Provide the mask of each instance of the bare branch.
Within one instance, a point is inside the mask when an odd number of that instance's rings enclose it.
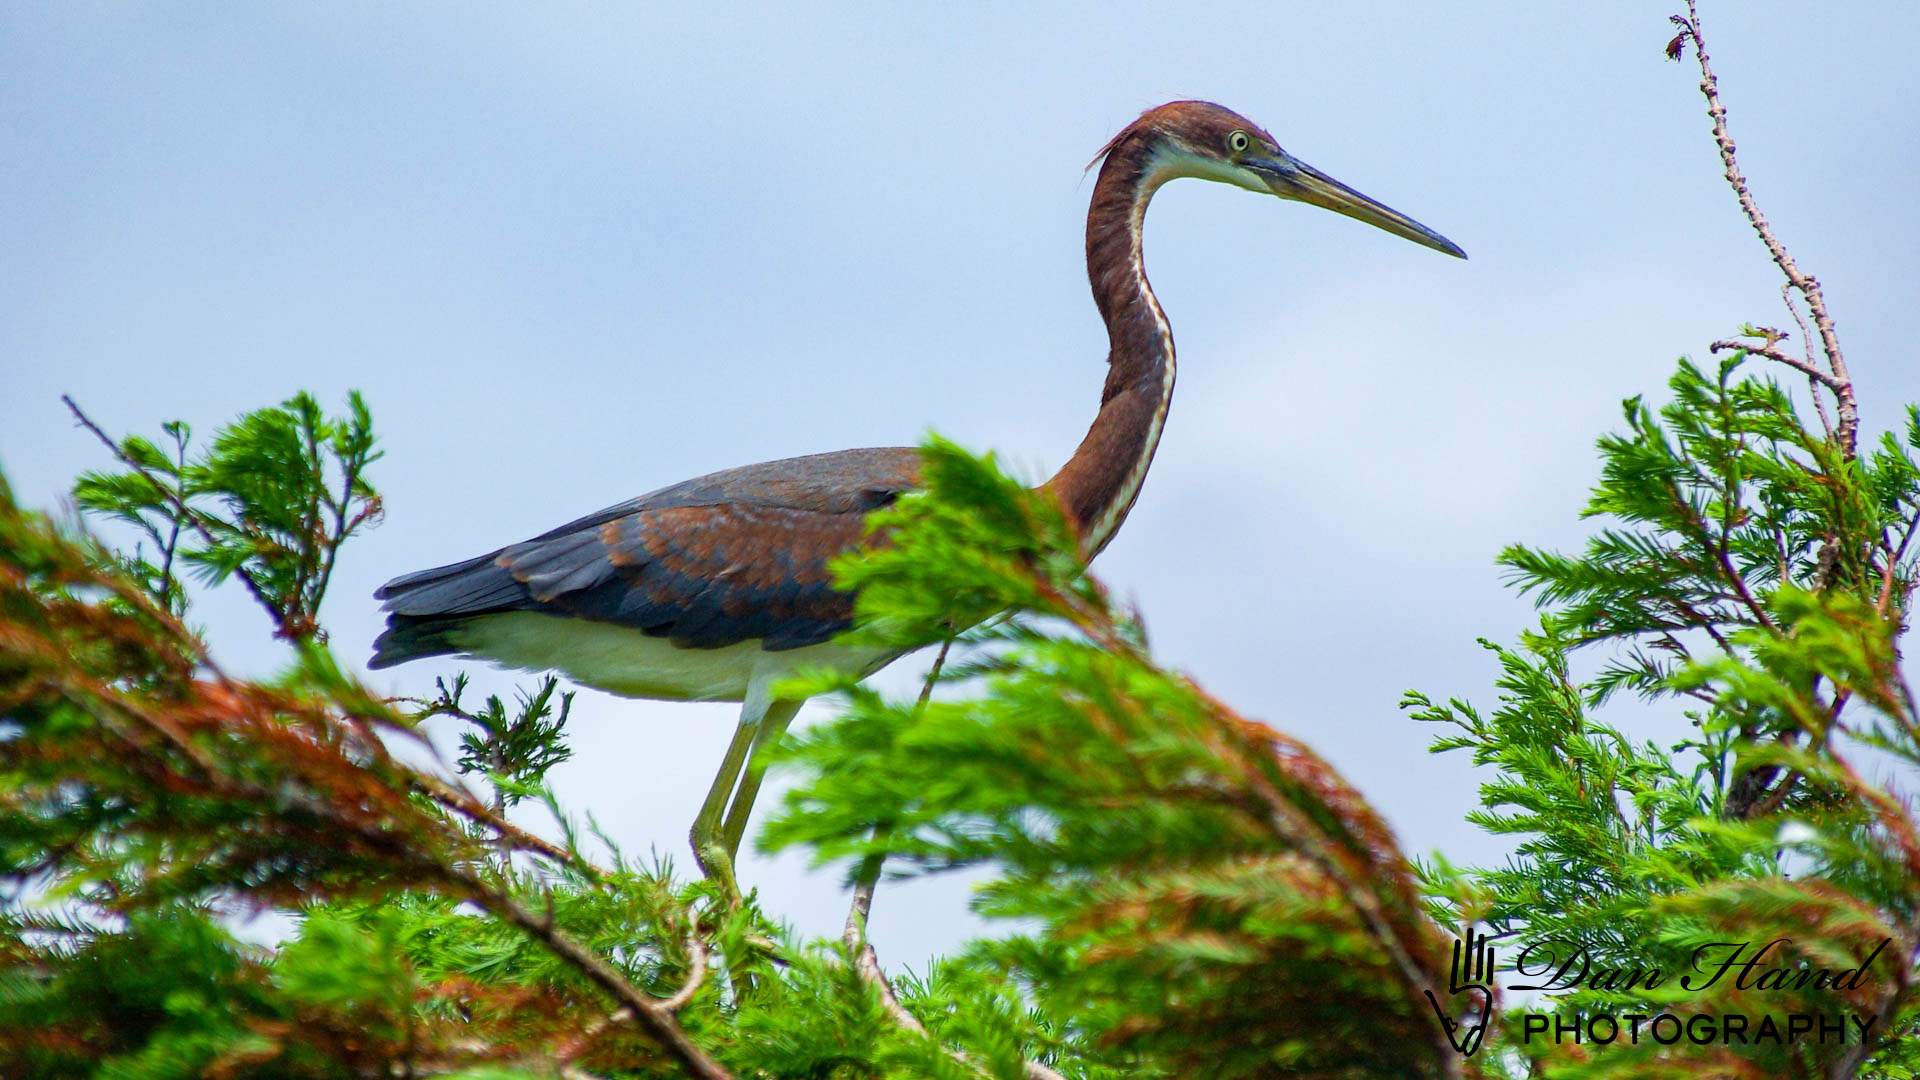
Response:
[[[1681,45],[1691,39],[1702,78],[1699,86],[1706,100],[1714,138],[1723,161],[1725,178],[1735,192],[1744,215],[1791,286],[1805,297],[1822,345],[1832,382],[1822,381],[1836,393],[1838,417],[1837,435],[1844,454],[1851,459],[1856,453],[1858,414],[1853,384],[1818,280],[1802,271],[1777,236],[1755,200],[1737,160],[1736,147],[1728,129],[1727,116],[1700,28],[1697,0],[1686,0],[1687,15],[1671,17],[1681,32],[1669,46],[1669,56],[1678,59]],[[1789,364],[1805,371],[1803,364]]]
[[[708,949],[704,940],[696,932],[688,936],[689,970],[688,977],[679,990],[660,1002],[663,1008],[676,1012],[686,1007],[692,1000],[703,984],[707,973]]]
[[[589,1051],[602,1034],[616,1025],[633,1020],[633,1010],[626,1005],[600,1017],[556,1048],[552,1054],[566,1076],[574,1061]],[[681,988],[672,995],[659,1000],[660,1007],[676,1013],[687,1006],[697,994],[707,975],[709,950],[705,941],[696,931],[688,935],[689,973]]]
[[[1827,372],[1799,358],[1783,352],[1774,346],[1752,341],[1722,339],[1710,343],[1710,353],[1717,354],[1726,351],[1735,351],[1760,356],[1802,372],[1815,382],[1838,392],[1844,385]]]

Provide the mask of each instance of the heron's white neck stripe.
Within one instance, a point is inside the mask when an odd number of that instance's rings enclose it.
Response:
[[[1155,336],[1162,354],[1161,383],[1146,437],[1115,496],[1089,529],[1090,555],[1103,550],[1138,497],[1159,442],[1172,398],[1177,371],[1175,348],[1168,320],[1145,274],[1143,260],[1143,228],[1145,211],[1156,189],[1167,180],[1180,175],[1186,162],[1178,155],[1155,154],[1137,187],[1129,218],[1129,269],[1134,287],[1154,321]]]

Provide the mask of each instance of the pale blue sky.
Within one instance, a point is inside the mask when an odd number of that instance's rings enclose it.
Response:
[[[0,25],[0,459],[25,500],[51,506],[74,473],[104,460],[56,400],[70,391],[113,431],[184,417],[202,429],[305,386],[333,402],[352,386],[367,392],[384,438],[388,522],[349,552],[324,613],[342,657],[358,663],[380,622],[369,592],[389,575],[481,552],[645,490],[717,467],[837,447],[910,443],[931,427],[1041,472],[1070,453],[1095,409],[1105,347],[1080,264],[1086,159],[1138,110],[1173,97],[1209,97],[1250,115],[1297,155],[1435,227],[1473,254],[1462,264],[1316,210],[1191,181],[1166,189],[1149,219],[1148,265],[1181,342],[1182,382],[1153,476],[1099,573],[1144,608],[1159,652],[1234,703],[1311,741],[1385,808],[1409,850],[1488,858],[1500,849],[1461,822],[1475,780],[1464,761],[1426,756],[1427,733],[1394,708],[1403,687],[1492,699],[1478,634],[1507,640],[1529,620],[1490,564],[1507,541],[1573,543],[1598,436],[1628,393],[1658,392],[1674,360],[1749,321],[1783,323],[1775,275],[1722,185],[1691,68],[1663,62],[1667,7],[1658,4],[1100,5],[853,5],[690,12],[617,5],[8,5]],[[1845,21],[1791,3],[1717,2],[1706,13],[1744,162],[1780,232],[1826,285],[1876,431],[1920,394],[1909,338],[1916,283],[1920,7],[1850,4]],[[732,723],[731,707],[628,703],[584,692],[561,793],[630,847],[676,851]],[[889,961],[915,962],[967,933],[964,881],[882,893],[874,925]],[[750,860],[744,873],[806,930],[833,931],[844,909],[836,870],[809,875],[791,858]],[[259,620],[231,590],[198,609],[226,653],[258,671],[277,662]],[[421,693],[448,664],[380,672],[376,686]]]

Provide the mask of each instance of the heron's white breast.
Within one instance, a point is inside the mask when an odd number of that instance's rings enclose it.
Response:
[[[466,653],[506,666],[531,671],[558,671],[577,682],[625,697],[690,701],[743,701],[751,684],[781,678],[803,668],[826,668],[866,675],[896,658],[891,651],[849,648],[832,642],[775,652],[764,651],[756,640],[712,649],[679,648],[669,641],[622,626],[530,612],[510,612],[476,618],[453,636]]]

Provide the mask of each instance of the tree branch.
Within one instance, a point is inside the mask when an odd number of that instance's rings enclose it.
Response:
[[[1818,280],[1802,271],[1777,236],[1755,200],[1737,160],[1735,143],[1729,132],[1726,113],[1700,28],[1696,0],[1686,0],[1687,15],[1670,17],[1681,32],[1669,49],[1669,55],[1678,60],[1681,44],[1691,39],[1701,76],[1700,90],[1707,101],[1713,135],[1723,163],[1725,178],[1734,191],[1745,216],[1791,287],[1804,295],[1821,342],[1831,381],[1822,380],[1836,395],[1838,418],[1837,433],[1844,455],[1851,460],[1856,454],[1858,413],[1852,381]],[[1789,364],[1804,371],[1812,365]]]
[[[1805,373],[1813,381],[1837,392],[1846,385],[1815,365],[1781,351],[1775,346],[1749,341],[1723,339],[1712,342],[1709,347],[1711,353],[1718,354],[1724,351],[1736,351],[1760,356]]]

